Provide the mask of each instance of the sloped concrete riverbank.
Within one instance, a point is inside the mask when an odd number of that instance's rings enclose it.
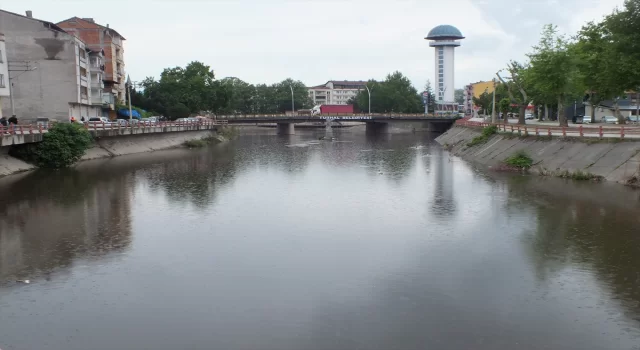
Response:
[[[640,180],[640,141],[602,140],[584,140],[568,138],[530,137],[518,137],[514,135],[497,134],[489,137],[487,141],[481,144],[473,146],[467,146],[474,138],[482,134],[482,128],[474,128],[454,126],[435,140],[453,154],[467,160],[491,167],[499,166],[509,157],[521,151],[526,152],[533,160],[533,165],[529,171],[533,174],[555,176],[579,173],[593,175],[607,181],[630,185],[637,184]]]
[[[81,160],[82,161],[132,154],[168,149],[181,146],[187,141],[215,137],[219,137],[215,130],[200,130],[196,131],[186,131],[182,132],[128,135],[121,136],[103,137],[95,139],[93,147],[87,150]],[[0,147],[0,177],[19,173],[31,170],[38,168],[21,160],[13,157],[8,154],[10,146]]]

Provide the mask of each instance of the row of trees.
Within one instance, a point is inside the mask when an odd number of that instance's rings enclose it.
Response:
[[[302,82],[289,79],[270,85],[263,84],[253,85],[236,78],[228,78],[216,80],[213,70],[209,66],[197,61],[188,64],[185,68],[179,67],[165,69],[161,74],[159,80],[149,77],[140,83],[142,91],[131,90],[131,97],[132,104],[145,110],[167,116],[173,119],[206,112],[218,114],[229,114],[282,113],[292,108],[292,88],[296,111],[300,109],[311,108],[312,104],[305,86]]]
[[[195,61],[188,64],[185,68],[179,67],[165,69],[161,74],[159,80],[147,78],[140,83],[141,91],[132,89],[131,94],[132,104],[140,109],[167,116],[173,119],[206,112],[218,114],[257,114],[261,113],[272,114],[290,111],[292,107],[292,89],[295,110],[313,108],[313,102],[309,97],[307,88],[302,82],[289,79],[271,85],[261,84],[253,85],[234,77],[216,80],[212,69],[203,63]],[[410,80],[398,71],[388,75],[384,81],[371,80],[366,84],[372,95],[371,112],[419,113],[425,111],[421,95],[411,84]],[[369,111],[369,96],[366,89],[349,101],[362,111]],[[434,111],[435,98],[429,81],[424,89],[430,93],[429,113]]]
[[[382,81],[368,80],[367,85],[371,94],[371,112],[379,113],[383,112],[406,113],[417,113],[424,112],[424,106],[422,102],[422,97],[412,85],[409,79],[397,71],[390,74]],[[366,89],[361,91],[347,103],[352,104],[362,111],[369,111],[369,93]]]
[[[594,118],[596,106],[606,100],[613,100],[616,115],[621,123],[625,122],[618,109],[618,100],[625,97],[626,92],[640,90],[640,42],[640,0],[626,0],[622,9],[617,9],[599,22],[589,22],[572,38],[559,34],[555,25],[546,25],[543,30],[540,41],[527,56],[529,61],[524,63],[511,61],[506,68],[497,73],[498,83],[496,90],[496,110],[503,112],[511,112],[513,105],[518,106],[519,123],[524,124],[526,107],[532,102],[541,117],[543,107],[544,113],[549,118],[554,105],[557,113],[557,119],[560,125],[568,125],[563,111],[565,105],[576,100],[583,100],[591,105],[590,117]],[[492,105],[489,94],[484,94],[473,101],[483,109],[491,110]]]

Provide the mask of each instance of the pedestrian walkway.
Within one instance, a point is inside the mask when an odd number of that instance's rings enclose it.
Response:
[[[521,125],[512,123],[506,124],[494,124],[476,121],[480,118],[474,118],[467,120],[460,120],[455,124],[470,127],[486,127],[494,125],[498,128],[499,132],[511,133],[519,135],[544,136],[571,137],[602,138],[636,139],[640,140],[640,126],[597,124],[595,125],[591,124],[568,127],[563,127],[540,124],[533,124]]]

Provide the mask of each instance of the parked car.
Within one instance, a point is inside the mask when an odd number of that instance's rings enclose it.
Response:
[[[590,124],[591,122],[591,116],[586,115],[584,116],[583,117],[583,124]]]
[[[187,122],[189,118],[179,118],[174,121],[177,123],[185,123]]]
[[[87,122],[87,123],[92,125],[105,123],[105,125],[112,124],[112,123],[108,118],[104,117],[90,117]]]
[[[602,122],[604,123],[611,124],[615,124],[618,122],[618,118],[614,116],[603,116],[601,119]]]
[[[634,123],[640,123],[640,116],[635,116],[631,115],[633,116],[628,116],[626,119],[627,122]]]
[[[525,120],[531,120],[535,119],[534,115],[532,114],[525,114]]]

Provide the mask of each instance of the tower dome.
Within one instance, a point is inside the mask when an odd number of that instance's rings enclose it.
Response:
[[[431,40],[459,40],[466,38],[462,34],[459,29],[451,25],[438,25],[429,31],[428,36],[424,39]]]

